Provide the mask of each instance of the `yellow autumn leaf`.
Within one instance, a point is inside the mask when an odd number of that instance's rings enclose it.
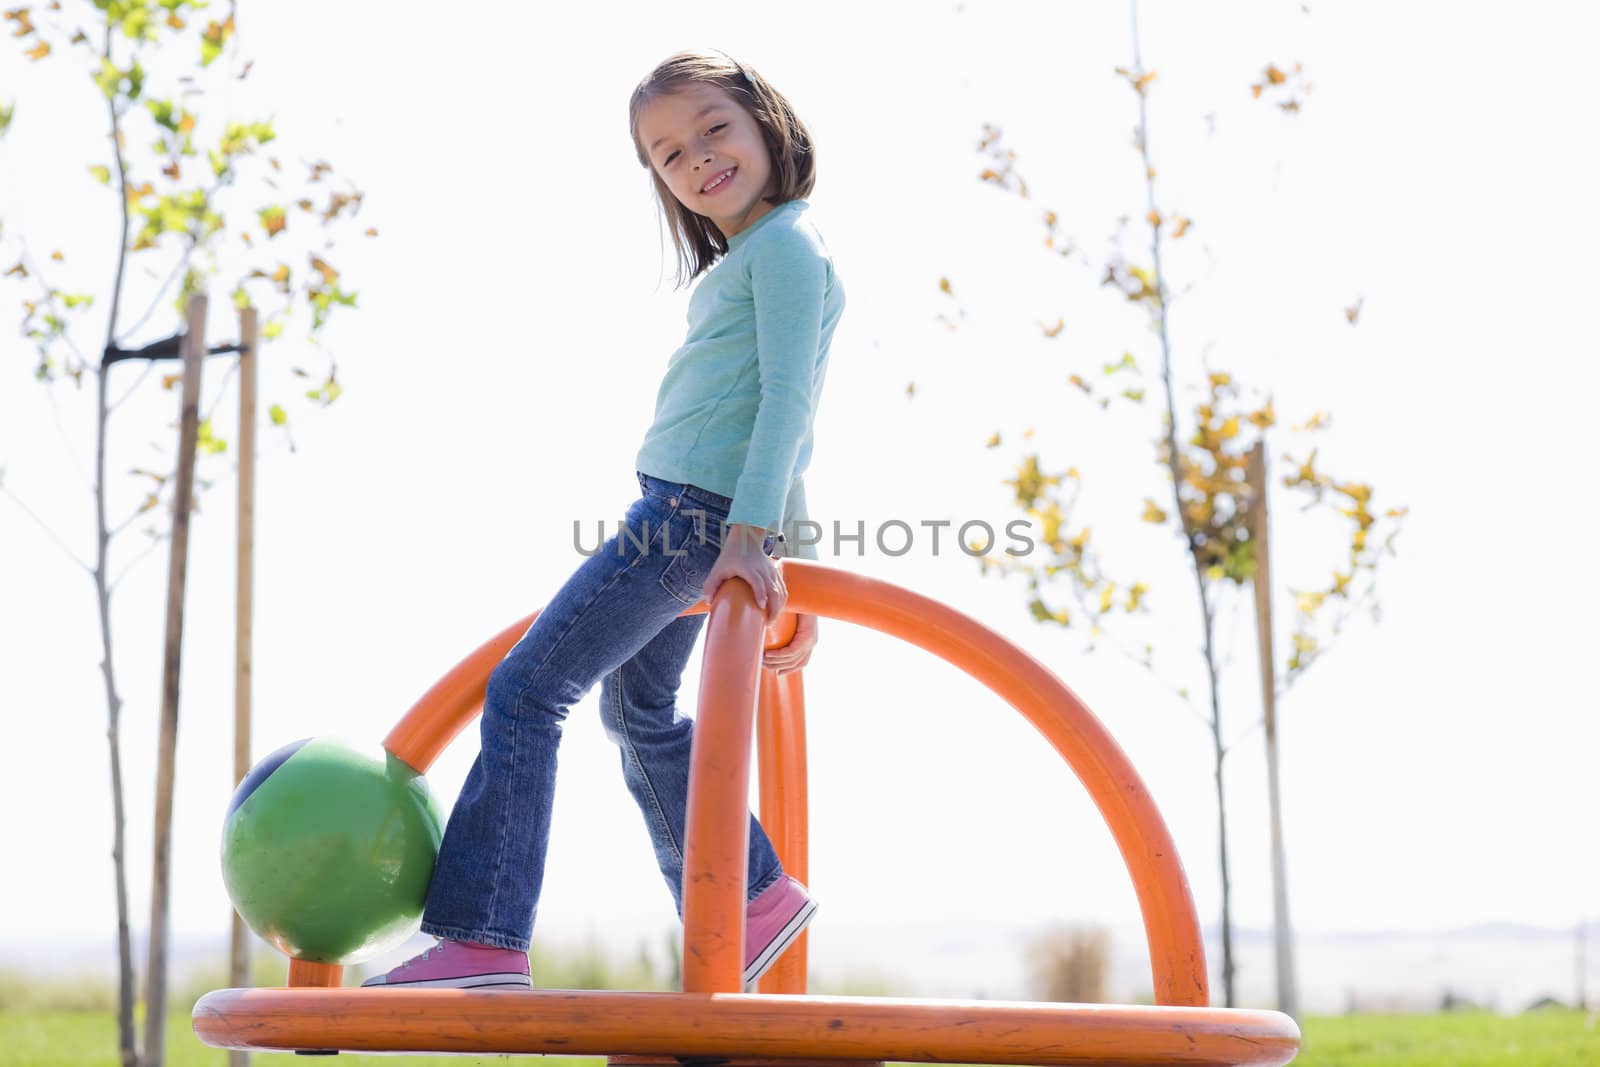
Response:
[[[286,214],[282,206],[270,206],[259,210],[258,216],[262,226],[269,238],[275,236],[286,228]]]
[[[941,291],[947,294],[951,294],[952,290],[950,280],[946,277],[941,277],[939,281],[939,287]]]
[[[311,255],[311,264],[322,276],[325,284],[332,284],[337,280],[339,272],[324,260],[315,255]]]
[[[1296,606],[1299,611],[1308,615],[1313,614],[1321,607],[1326,594],[1319,591],[1300,591],[1295,593],[1296,601]]]
[[[1359,483],[1339,483],[1336,487],[1338,491],[1348,496],[1357,503],[1364,504],[1370,500],[1372,490],[1370,485]]]
[[[47,42],[42,40],[33,48],[28,50],[25,54],[30,60],[38,61],[49,55],[51,51],[51,45]]]
[[[1143,595],[1148,591],[1148,587],[1145,583],[1136,581],[1129,589],[1129,595],[1125,607],[1127,611],[1132,612],[1138,610],[1141,605]]]
[[[1156,505],[1153,500],[1146,498],[1144,509],[1141,516],[1143,521],[1153,523],[1165,523],[1169,514]]]
[[[1212,372],[1208,374],[1208,379],[1213,389],[1219,389],[1227,386],[1232,382],[1231,375],[1225,372]]]
[[[992,448],[998,446],[1001,442],[1001,435],[997,430],[986,442],[986,447]]]

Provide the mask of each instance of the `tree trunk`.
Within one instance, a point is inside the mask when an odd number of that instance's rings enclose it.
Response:
[[[1234,1007],[1234,968],[1232,951],[1230,890],[1223,769],[1226,751],[1223,741],[1212,615],[1203,564],[1197,552],[1196,535],[1185,512],[1182,497],[1183,473],[1178,443],[1176,411],[1167,316],[1168,301],[1162,265],[1159,223],[1152,223],[1152,275],[1155,282],[1155,320],[1162,356],[1162,375],[1166,408],[1166,458],[1172,482],[1174,513],[1184,537],[1190,563],[1194,570],[1203,623],[1205,664],[1209,683],[1217,802],[1221,888],[1221,930],[1223,953],[1222,973],[1226,1007]],[[1148,216],[1157,219],[1152,165],[1150,159],[1146,97],[1139,91],[1139,147],[1146,177]],[[1142,72],[1137,15],[1137,0],[1133,0],[1131,6],[1134,69]]]
[[[202,293],[190,296],[184,345],[184,364],[178,454],[174,490],[162,686],[162,705],[156,794],[144,1051],[146,1067],[159,1067],[164,1061],[171,838],[188,540],[192,502],[201,371],[206,350],[204,336],[207,301]]]
[[[120,758],[120,711],[122,702],[116,688],[110,613],[109,556],[110,533],[106,520],[106,456],[110,414],[107,401],[109,368],[103,362],[98,370],[98,398],[95,490],[97,525],[97,561],[95,578],[103,654],[102,669],[106,686],[114,819],[114,862],[118,916],[119,985],[118,1008],[119,1053],[123,1067],[139,1067],[140,1057],[134,1030],[135,987],[126,883],[125,840],[125,811]],[[125,162],[121,146],[120,118],[113,98],[107,97],[112,146],[120,195],[120,230],[104,351],[115,345],[130,226]],[[108,23],[103,54],[108,63],[111,59],[113,29]]]
[[[1206,656],[1211,695],[1212,713],[1211,721],[1214,749],[1214,773],[1219,831],[1219,858],[1221,885],[1221,934],[1223,955],[1222,970],[1224,993],[1224,1007],[1236,1007],[1233,952],[1231,928],[1231,886],[1227,840],[1227,824],[1224,782],[1224,762],[1226,750],[1223,744],[1217,674],[1212,639],[1212,623],[1208,613],[1206,620]],[[1205,606],[1206,597],[1202,589],[1202,610],[1208,610]]]
[[[105,470],[109,414],[107,408],[107,368],[98,371],[98,398],[95,497],[97,521],[97,556],[94,574],[102,645],[101,669],[105,685],[108,713],[108,739],[113,807],[113,857],[117,921],[118,966],[118,1028],[120,1061],[124,1067],[139,1067],[139,1055],[134,1032],[134,1001],[135,997],[125,858],[125,814],[120,751],[120,699],[115,682],[108,574],[109,532],[106,521]]]

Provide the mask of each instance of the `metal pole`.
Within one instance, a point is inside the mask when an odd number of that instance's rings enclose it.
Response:
[[[1275,664],[1272,639],[1270,557],[1268,531],[1266,460],[1263,440],[1258,441],[1250,453],[1246,477],[1253,491],[1250,512],[1251,537],[1255,544],[1255,571],[1253,580],[1265,733],[1269,797],[1276,975],[1278,1010],[1298,1019],[1298,999],[1293,957],[1293,934],[1289,917],[1286,866],[1281,814],[1275,705]]]

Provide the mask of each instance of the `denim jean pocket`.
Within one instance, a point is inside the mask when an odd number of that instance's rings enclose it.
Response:
[[[721,547],[709,537],[701,538],[696,532],[697,523],[690,520],[680,512],[678,517],[686,519],[681,523],[674,520],[669,529],[673,536],[670,552],[672,556],[663,571],[659,580],[662,587],[686,606],[691,606],[702,599],[705,579],[721,552]]]

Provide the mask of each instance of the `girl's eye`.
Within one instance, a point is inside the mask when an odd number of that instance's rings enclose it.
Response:
[[[713,133],[725,127],[727,123],[720,123],[707,130],[708,134]],[[677,157],[678,153],[674,152],[664,161],[663,166],[670,165]]]

